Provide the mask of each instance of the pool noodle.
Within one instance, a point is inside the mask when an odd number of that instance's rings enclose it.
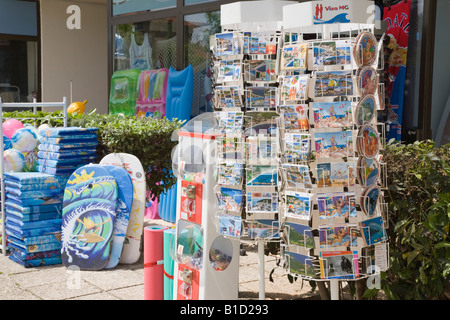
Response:
[[[173,287],[174,265],[174,261],[170,255],[171,243],[173,241],[173,237],[175,229],[170,228],[165,230],[164,231],[164,288],[164,300],[173,300]]]
[[[163,231],[167,228],[162,226],[151,226],[144,228],[144,300],[164,300],[164,273],[163,236]]]

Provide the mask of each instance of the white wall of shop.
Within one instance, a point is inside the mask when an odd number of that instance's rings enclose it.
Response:
[[[98,113],[108,113],[108,96],[107,35],[107,0],[77,0],[73,1],[59,0],[40,0],[41,55],[42,62],[41,67],[42,101],[61,101],[62,97],[66,96],[69,102],[82,101],[87,100],[86,111],[96,108]],[[74,12],[67,13],[67,8],[73,4],[79,7],[80,29],[68,29],[67,22],[71,24]]]

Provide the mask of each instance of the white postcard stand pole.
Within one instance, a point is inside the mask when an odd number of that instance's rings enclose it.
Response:
[[[215,158],[216,139],[219,135],[182,131],[184,129],[179,130],[178,160],[178,183],[176,229],[174,260],[174,300],[237,300],[239,288],[239,240],[226,238],[218,233],[214,214],[218,208],[218,201],[214,189],[216,182],[214,172],[216,167]],[[220,257],[225,255],[232,258],[227,265]],[[202,172],[195,172],[185,171],[190,166]],[[201,178],[194,177],[201,173]],[[184,155],[187,159],[181,159]],[[191,237],[190,233],[196,235]]]
[[[258,263],[259,283],[259,300],[265,300],[265,270],[264,249],[264,240],[258,240]]]
[[[33,113],[36,114],[37,108],[40,107],[58,107],[63,109],[63,117],[64,127],[67,127],[67,110],[68,106],[66,97],[63,97],[63,102],[52,102],[40,103],[36,103],[34,99],[32,103],[3,103],[0,97],[0,136],[3,137],[3,112],[4,108],[9,108],[28,107],[33,108]],[[1,231],[2,238],[1,245],[2,252],[5,257],[7,255],[6,244],[5,219],[5,208],[4,204],[5,200],[5,187],[3,182],[4,180],[4,158],[2,155],[0,158],[1,177],[1,216],[2,220]],[[3,154],[4,146],[3,139],[0,139],[0,149]]]

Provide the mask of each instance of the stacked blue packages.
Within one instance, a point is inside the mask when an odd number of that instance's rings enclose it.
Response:
[[[47,173],[56,175],[69,177],[77,168],[95,161],[97,156],[96,151],[98,143],[97,134],[98,128],[92,128],[68,127],[66,128],[46,128],[39,131],[40,136],[39,141],[40,143],[37,155],[38,161],[37,171],[43,173]]]
[[[64,187],[67,180],[54,175],[36,172],[9,172],[4,174],[5,192],[5,230],[10,254],[9,258],[27,268],[61,263],[61,240],[62,206]]]

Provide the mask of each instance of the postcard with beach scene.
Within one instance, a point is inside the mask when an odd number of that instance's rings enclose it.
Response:
[[[302,133],[286,132],[284,140],[284,158],[291,160],[298,160],[305,161],[309,159],[311,154],[311,138],[310,134]]]
[[[220,186],[218,197],[219,199],[218,209],[222,211],[237,213],[241,212],[243,205],[243,193],[241,189],[234,189]]]
[[[307,67],[307,61],[308,51],[309,45],[306,43],[302,43],[304,44],[287,45],[283,47],[281,54],[281,70],[305,70]]]
[[[314,248],[315,246],[314,240],[311,228],[309,226],[301,224],[290,222],[285,222],[288,238],[288,245],[294,245],[303,247],[308,248]]]
[[[320,253],[320,273],[322,279],[355,279],[359,277],[359,268],[358,251],[324,251]]]
[[[228,108],[242,108],[243,105],[240,92],[240,88],[237,86],[217,86],[215,90],[215,108],[219,109]]]
[[[317,67],[330,66],[351,64],[351,42],[348,40],[339,40],[337,41],[330,41],[314,42],[313,44],[314,66]]]
[[[293,164],[285,163],[287,164],[282,164],[283,174],[284,172],[284,178],[287,184],[288,188],[303,189],[311,189],[312,185],[309,168],[307,165],[303,165]]]
[[[320,248],[326,248],[339,247],[343,246],[346,247],[357,246],[357,226],[350,224],[344,224],[342,225],[319,226],[319,238]]]
[[[314,102],[313,105],[314,123],[316,128],[335,128],[352,127],[353,123],[351,103],[350,101],[342,101],[338,102]]]
[[[345,96],[353,96],[353,82],[352,75],[351,71],[328,71],[326,72],[317,72],[316,77],[314,83],[314,93],[315,97],[322,97]]]
[[[353,162],[335,162],[331,163],[323,163],[317,164],[317,188],[330,187],[343,187],[354,186],[356,183],[356,164]]]
[[[278,167],[276,166],[254,165],[246,166],[246,180],[247,186],[276,186],[278,182]]]
[[[251,87],[246,87],[245,92],[246,109],[271,108],[276,108],[276,88],[272,87],[261,87],[249,86]]]
[[[216,56],[221,57],[221,56],[236,55],[241,53],[238,39],[234,33],[230,32],[226,33],[215,34],[216,46]]]
[[[305,220],[310,220],[311,216],[311,204],[312,194],[308,193],[295,192],[291,191],[285,191],[285,216],[288,217]]]
[[[222,83],[226,82],[239,81],[241,77],[241,72],[242,68],[241,61],[239,60],[221,60],[218,62],[218,66],[217,83]]]
[[[269,135],[273,136],[276,135],[277,121],[276,119],[280,116],[276,112],[268,111],[254,111],[252,112],[246,112],[244,119],[244,124],[245,132],[244,132],[246,136]]]
[[[357,164],[357,170],[359,182],[362,185],[366,187],[370,186],[376,183],[380,176],[380,164],[376,159],[372,159],[363,157],[359,157]]]
[[[243,175],[243,164],[239,163],[231,162],[223,162],[218,164],[218,184],[223,185],[239,185],[242,183]]]
[[[329,132],[315,133],[314,136],[316,158],[327,158],[346,157],[350,157],[354,155],[353,146],[353,136],[352,131]]]
[[[243,44],[243,48],[244,54],[277,54],[277,38],[270,33],[262,32],[244,32]]]
[[[316,273],[310,256],[288,251],[285,251],[285,255],[289,257],[289,272],[292,274],[296,274],[302,276],[310,277],[314,278],[316,277]]]
[[[298,104],[296,105],[283,105],[279,106],[280,116],[285,130],[309,130],[308,109],[308,104]]]
[[[221,133],[242,133],[244,124],[244,113],[240,111],[220,111],[215,113],[218,125],[218,131]]]
[[[356,202],[355,193],[351,192],[347,192],[343,193],[335,193],[319,194],[317,198],[319,215],[319,219],[327,219],[340,218],[357,217]]]
[[[286,76],[282,78],[281,82],[280,99],[282,101],[299,101],[308,99],[307,92],[308,75],[289,75],[291,76]]]
[[[220,214],[217,216],[218,224],[218,233],[222,235],[236,237],[240,237],[242,234],[242,218],[238,216],[231,215],[225,214]]]
[[[276,65],[276,60],[249,60],[244,63],[244,80],[249,82],[256,81],[263,81],[272,82],[277,81],[277,75],[275,71]]]
[[[251,212],[256,213],[260,212],[263,213],[276,213],[278,210],[278,192],[247,192],[247,212]]]
[[[280,237],[279,230],[279,220],[263,219],[256,219],[258,220],[248,221],[247,224],[247,231],[249,239],[272,239]]]

